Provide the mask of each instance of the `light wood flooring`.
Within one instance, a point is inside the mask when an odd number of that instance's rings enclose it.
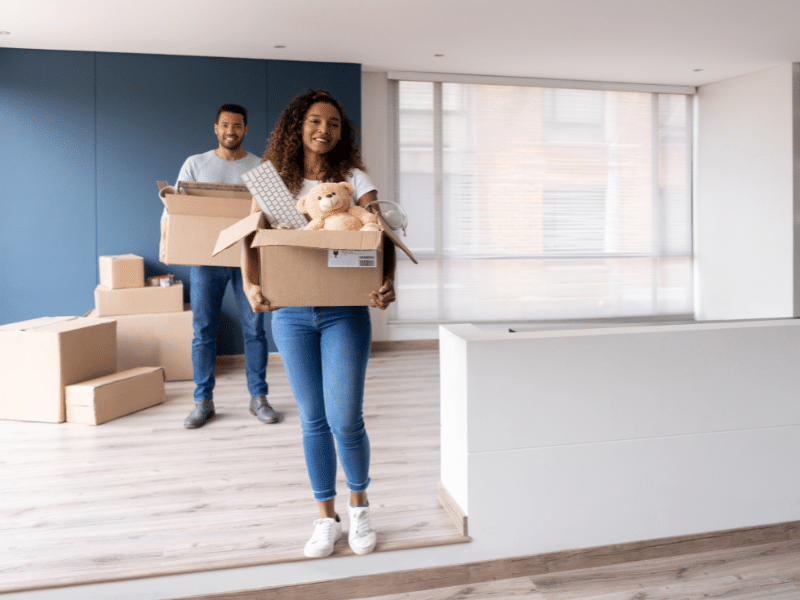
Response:
[[[218,365],[215,398],[217,417],[199,430],[185,430],[181,424],[193,405],[191,382],[168,382],[166,403],[98,426],[0,421],[0,592],[300,560],[317,511],[306,475],[298,414],[280,361],[272,361],[267,369],[271,403],[285,416],[277,425],[263,425],[250,415],[243,366],[236,362]],[[372,447],[370,500],[380,537],[377,551],[466,542],[436,498],[439,475],[439,382],[438,350],[376,351],[369,364],[364,415]],[[344,512],[348,492],[339,469],[339,510]],[[337,546],[336,555],[350,554],[346,539]]]
[[[373,596],[367,600],[500,600],[523,598],[531,600],[692,600],[715,599],[744,600],[800,600],[800,539],[784,542],[642,561],[602,567],[488,581],[403,593]],[[316,600],[315,596],[305,600]]]

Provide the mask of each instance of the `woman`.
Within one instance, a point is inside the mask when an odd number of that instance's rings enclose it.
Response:
[[[356,554],[367,554],[375,548],[377,534],[371,525],[366,490],[369,483],[370,448],[362,413],[365,374],[371,346],[371,325],[367,306],[351,307],[293,307],[276,310],[272,320],[272,332],[282,358],[293,393],[298,404],[302,427],[305,458],[314,497],[318,504],[320,518],[314,521],[314,532],[304,549],[305,556],[320,557],[330,555],[342,531],[341,521],[335,509],[337,449],[350,489],[348,542]],[[326,92],[309,90],[294,99],[284,111],[268,142],[263,158],[272,162],[296,198],[303,197],[317,183],[347,181],[355,188],[354,197],[362,207],[377,199],[377,192],[365,172],[352,125],[339,102]],[[243,248],[244,288],[253,310],[257,312],[274,310],[258,284],[258,254],[246,242]],[[394,257],[393,247],[387,247],[388,264],[384,266],[385,279],[381,288],[370,293],[370,305],[385,309],[394,299],[393,279]]]

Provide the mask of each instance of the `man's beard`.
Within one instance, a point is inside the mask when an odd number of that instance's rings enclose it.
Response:
[[[229,150],[237,150],[242,146],[244,137],[240,137],[236,142],[230,142],[225,139],[221,140],[221,145]]]

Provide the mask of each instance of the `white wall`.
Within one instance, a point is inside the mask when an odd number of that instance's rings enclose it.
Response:
[[[773,318],[797,316],[798,281],[794,245],[797,238],[798,193],[800,189],[796,184],[798,167],[795,159],[798,64],[788,64],[703,86],[698,91],[697,145],[695,175],[695,205],[696,313],[699,320]]]
[[[388,155],[389,151],[388,136],[389,121],[388,114],[388,88],[385,72],[362,72],[362,121],[361,125],[362,137],[362,155],[370,177],[377,188],[379,199],[389,199],[389,166]],[[373,341],[390,341],[388,320],[389,310],[384,311],[374,308],[370,309],[373,333]]]
[[[390,172],[390,108],[389,87],[385,72],[362,72],[362,154],[370,176],[378,189],[379,199],[396,200],[393,196],[392,183]],[[371,309],[374,341],[429,340],[438,338],[438,325],[411,325],[389,324],[392,311],[391,307],[385,311]]]

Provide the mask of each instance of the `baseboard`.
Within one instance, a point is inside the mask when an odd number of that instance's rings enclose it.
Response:
[[[245,367],[245,358],[244,354],[240,354],[236,355],[217,355],[216,360],[216,365],[219,367]],[[269,361],[273,361],[273,356],[278,357],[279,361],[281,356],[277,353],[269,353]]]
[[[431,339],[429,340],[409,340],[387,341],[374,341],[372,345],[373,352],[388,351],[415,350],[439,350],[439,339]]]
[[[452,519],[459,532],[464,536],[468,536],[468,518],[443,484],[438,481],[437,492],[437,499],[441,505]]]
[[[470,563],[401,571],[235,592],[193,596],[191,600],[347,600],[480,583],[490,581],[662,558],[800,539],[800,520],[785,523],[636,542]]]
[[[372,352],[402,351],[405,350],[438,350],[439,346],[439,339],[432,340],[411,340],[389,341],[376,341],[372,343]],[[245,359],[243,354],[235,355],[218,355],[216,358],[216,364],[220,366],[232,368],[245,366]],[[281,355],[277,352],[270,352],[268,362],[272,364],[282,364]]]

